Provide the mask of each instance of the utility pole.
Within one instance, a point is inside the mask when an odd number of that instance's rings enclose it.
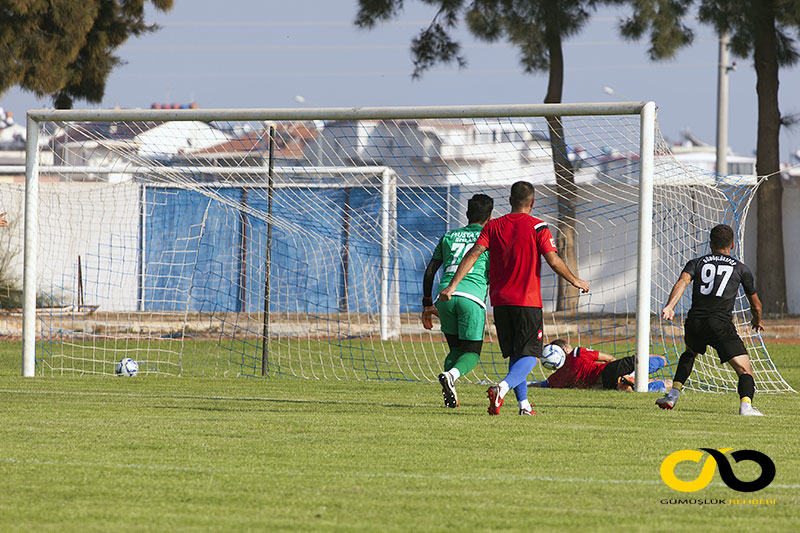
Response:
[[[728,65],[728,58],[729,36],[727,32],[723,32],[719,38],[718,88],[717,105],[716,159],[716,172],[720,175],[728,175],[727,157],[728,143],[728,72],[735,69],[735,64],[731,66]]]

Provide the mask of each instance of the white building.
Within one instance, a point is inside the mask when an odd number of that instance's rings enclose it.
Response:
[[[89,173],[83,176],[83,180],[106,180],[113,183],[131,179],[131,174],[125,172],[130,166],[145,166],[154,159],[161,160],[180,157],[186,153],[196,151],[228,141],[232,136],[204,122],[176,122],[161,123],[151,122],[119,123],[78,123],[54,136],[50,144],[57,165],[77,167],[102,167],[119,171],[102,175]]]

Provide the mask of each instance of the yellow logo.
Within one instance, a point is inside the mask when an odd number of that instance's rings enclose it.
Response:
[[[691,481],[685,481],[678,478],[674,472],[676,465],[684,461],[691,461],[695,463],[699,463],[705,454],[698,450],[690,450],[686,449],[677,451],[669,455],[662,461],[660,469],[660,474],[663,481],[672,489],[683,492],[696,492],[706,487],[711,481],[714,475],[717,464],[713,456],[708,455],[705,461],[698,477]],[[732,450],[730,447],[718,450],[723,453]]]
[[[717,450],[706,448],[702,448],[698,450],[679,450],[667,456],[662,462],[660,468],[660,475],[665,484],[676,491],[685,492],[696,492],[706,487],[711,481],[718,466],[721,478],[728,487],[741,492],[754,492],[762,489],[771,483],[775,476],[775,466],[771,459],[763,453],[753,450],[741,450],[732,452],[731,456],[736,463],[747,460],[757,462],[762,470],[761,474],[755,481],[743,482],[735,476],[728,460],[724,454],[732,450],[732,448],[725,448]],[[675,474],[675,469],[678,464],[685,461],[690,461],[699,464],[705,455],[704,451],[708,454],[702,466],[700,473],[694,480],[686,481],[678,478]]]

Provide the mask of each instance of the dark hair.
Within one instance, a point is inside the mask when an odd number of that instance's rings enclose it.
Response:
[[[721,250],[726,249],[732,245],[734,240],[734,233],[731,227],[724,224],[720,224],[711,229],[710,236],[710,246],[712,250]]]
[[[550,344],[558,346],[565,352],[566,355],[567,351],[567,347],[568,343],[565,340],[561,339],[557,339],[549,343]]]
[[[534,198],[534,188],[531,183],[524,181],[519,181],[512,184],[511,191],[510,201],[513,208],[521,207],[529,204]]]
[[[494,203],[493,199],[487,195],[478,193],[474,195],[468,202],[467,207],[467,218],[469,223],[478,223],[486,221],[491,215]]]

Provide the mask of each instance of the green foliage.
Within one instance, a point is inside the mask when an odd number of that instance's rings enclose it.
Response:
[[[692,44],[695,32],[686,24],[693,6],[697,5],[697,17],[700,22],[713,27],[718,34],[730,33],[730,47],[732,54],[746,59],[752,56],[759,31],[771,31],[771,27],[759,27],[759,14],[769,6],[775,14],[775,27],[776,51],[779,64],[783,66],[795,65],[800,58],[795,40],[800,21],[800,0],[774,0],[767,2],[760,0],[622,0],[632,6],[633,14],[620,23],[620,33],[630,40],[639,40],[647,35],[650,41],[649,55],[652,60],[672,59],[680,48]]]
[[[620,32],[623,37],[633,40],[638,40],[649,32],[650,46],[648,53],[650,59],[655,60],[667,59],[673,57],[681,47],[688,45],[693,41],[694,33],[685,23],[688,12],[694,0],[630,0],[634,10],[632,15],[620,23]]]
[[[120,64],[120,59],[113,52],[131,36],[138,36],[158,28],[144,22],[145,0],[20,0],[0,2],[0,71],[4,72],[0,80],[0,95],[14,85],[40,96],[52,96],[57,108],[70,108],[76,98],[93,102],[100,102],[104,95],[106,80],[113,68]],[[148,0],[157,10],[164,11],[171,9],[174,0]]]
[[[462,67],[466,66],[466,60],[461,54],[460,44],[452,38],[449,32],[456,27],[462,18],[473,35],[490,43],[505,38],[519,50],[521,64],[525,72],[546,71],[550,68],[551,49],[555,46],[560,50],[562,40],[577,34],[581,30],[591,14],[601,2],[597,0],[546,0],[542,1],[474,0],[468,3],[462,0],[422,0],[428,4],[438,6],[439,10],[429,26],[421,31],[413,40],[411,49],[414,67],[412,76],[416,78],[438,63],[446,64],[455,61]],[[360,0],[355,23],[359,27],[372,29],[380,22],[390,20],[402,11],[404,0]]]
[[[699,4],[698,17],[700,21],[714,27],[719,34],[726,32],[730,34],[730,42],[731,52],[738,57],[747,58],[752,56],[759,28],[757,13],[765,8],[765,2],[758,0],[701,0]],[[774,6],[776,50],[779,66],[790,66],[796,64],[799,58],[795,38],[800,22],[800,3],[796,0],[775,0],[770,2]]]
[[[511,397],[497,418],[486,415],[485,385],[460,386],[461,408],[444,409],[438,383],[324,381],[293,379],[218,379],[150,377],[125,378],[99,377],[19,378],[20,343],[0,343],[0,403],[5,407],[0,434],[0,522],[16,530],[107,531],[223,530],[228,531],[447,531],[674,531],[677,523],[686,531],[796,531],[800,464],[795,445],[800,435],[796,419],[796,394],[758,395],[755,403],[770,416],[761,419],[736,417],[736,394],[684,393],[677,409],[666,413],[653,406],[654,394],[569,390],[535,390],[531,395],[539,416],[518,417]],[[778,473],[773,485],[756,494],[737,493],[723,485],[717,472],[708,488],[689,494],[677,493],[662,483],[657,472],[662,459],[679,449],[726,447],[761,450],[774,460]],[[716,499],[738,498],[775,499],[775,505],[664,505],[661,500],[673,498]],[[796,345],[770,345],[778,363],[796,389],[800,384]],[[758,477],[756,465],[732,465],[742,480]],[[688,466],[678,474],[689,480],[697,473]]]

